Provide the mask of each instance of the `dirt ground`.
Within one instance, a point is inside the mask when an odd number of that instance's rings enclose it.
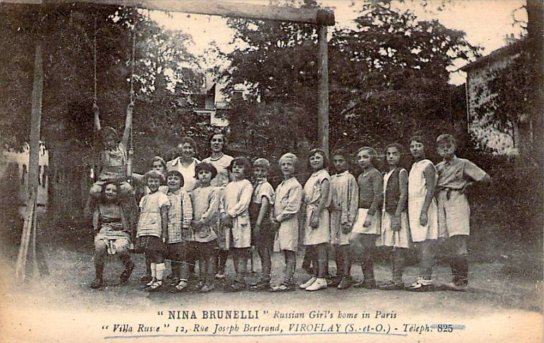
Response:
[[[0,319],[0,331],[9,332],[16,341],[64,341],[75,335],[85,334],[82,341],[111,340],[122,340],[136,333],[118,335],[104,328],[105,323],[136,323],[144,319],[150,322],[158,320],[156,312],[174,310],[239,309],[269,311],[340,311],[361,311],[371,313],[373,324],[398,324],[401,331],[407,323],[451,322],[465,329],[449,336],[436,336],[437,332],[424,334],[410,333],[397,337],[399,341],[459,341],[463,336],[468,340],[508,341],[521,337],[523,342],[542,341],[543,284],[541,280],[527,277],[515,272],[515,265],[505,256],[498,260],[484,263],[472,262],[470,269],[470,288],[465,292],[439,291],[424,293],[354,289],[343,291],[332,289],[315,292],[298,291],[280,294],[265,292],[224,293],[219,287],[213,293],[203,294],[191,292],[179,294],[164,292],[150,294],[143,291],[139,282],[144,270],[143,255],[133,255],[137,266],[128,284],[121,287],[115,285],[122,270],[121,263],[115,258],[109,257],[105,274],[108,286],[99,290],[91,290],[89,286],[94,277],[91,245],[75,248],[69,245],[65,246],[44,246],[50,275],[35,277],[22,286],[14,283],[13,261],[17,250],[15,246],[3,248],[4,268],[0,282],[3,302]],[[437,283],[447,283],[451,278],[449,268],[443,263],[434,268]],[[283,261],[279,254],[273,257],[273,281],[279,282],[283,268]],[[377,280],[387,280],[390,276],[389,265],[379,262],[376,266]],[[278,340],[278,336],[249,337],[224,334],[221,339],[249,339],[253,341]],[[130,337],[149,340],[180,339],[179,335],[156,335],[142,334]],[[417,268],[412,265],[405,269],[404,279],[407,285],[416,279]],[[300,284],[309,277],[300,267],[301,254],[299,254],[296,278]],[[327,333],[313,332],[311,336],[302,337],[316,341],[332,339]],[[388,318],[381,322],[375,316],[377,311],[395,314],[394,318]],[[390,341],[391,337],[362,335],[355,338]],[[194,340],[205,341],[213,339],[212,335],[195,335]],[[354,278],[361,278],[360,267],[354,266],[352,270]],[[229,259],[227,273],[233,275],[232,265]],[[282,340],[289,341],[299,336],[287,335]],[[260,270],[259,259],[255,256],[255,269]],[[331,273],[335,272],[334,262],[330,261]],[[248,279],[255,280],[259,273],[254,273]],[[350,338],[344,336],[334,336],[335,340]],[[268,321],[283,322],[269,316]],[[540,259],[540,254],[534,253],[533,259]]]

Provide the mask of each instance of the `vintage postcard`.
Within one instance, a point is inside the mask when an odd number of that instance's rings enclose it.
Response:
[[[278,342],[541,342],[543,338],[543,227],[542,74],[543,5],[536,0],[270,1],[101,0],[93,1],[0,0],[0,260],[0,340],[7,342]]]

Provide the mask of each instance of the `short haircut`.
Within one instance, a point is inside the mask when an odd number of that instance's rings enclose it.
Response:
[[[250,162],[247,158],[242,156],[238,156],[233,159],[230,164],[227,168],[228,171],[231,172],[234,165],[240,165],[244,167],[244,176],[247,177],[251,174],[252,168],[252,166]]]
[[[371,158],[371,164],[375,167],[377,167],[378,161],[378,156],[377,152],[374,148],[366,146],[362,146],[364,147],[359,148],[357,152],[357,156],[360,152],[364,151],[368,151],[369,154]]]
[[[223,147],[226,147],[228,145],[228,141],[225,133],[223,132],[213,132],[213,133],[209,135],[208,139],[208,143],[211,143],[212,140],[215,135],[222,135],[223,139]]]
[[[119,136],[117,132],[113,127],[109,126],[104,126],[100,131],[102,132],[100,132],[102,139],[104,139],[109,136],[112,136],[116,139],[114,140],[119,140]]]
[[[185,136],[181,138],[179,143],[177,147],[180,148],[181,148],[183,144],[188,143],[190,144],[195,152],[195,154],[197,153],[197,149],[196,142],[191,137]],[[181,151],[180,152],[181,154]]]
[[[310,157],[317,154],[321,155],[323,158],[323,169],[324,169],[328,168],[329,164],[329,161],[327,155],[323,149],[317,148],[313,148],[315,149],[310,150],[308,157],[308,168],[312,169],[311,168],[309,161]]]
[[[167,178],[173,175],[179,177],[181,181],[180,184],[182,188],[184,185],[184,178],[182,174],[179,171],[175,170],[171,170],[167,172],[166,177]]]
[[[202,162],[198,164],[197,164],[195,168],[195,179],[199,177],[198,176],[199,171],[207,171],[211,173],[211,177],[212,179],[216,177],[217,174],[217,170],[213,164],[206,162]]]
[[[330,156],[332,157],[335,156],[342,156],[347,160],[349,158],[349,154],[342,148],[337,148],[339,149],[335,149]]]
[[[404,155],[404,149],[402,145],[398,143],[394,142],[395,143],[388,144],[385,148],[385,154],[389,148],[396,148],[399,153],[401,156]]]
[[[419,135],[416,134],[416,135],[411,136],[409,141],[410,143],[414,141],[417,142],[424,144],[425,144],[425,140],[424,142],[423,136]]]
[[[155,162],[160,162],[166,172],[167,169],[167,165],[165,161],[162,157],[158,156],[154,156],[152,160],[152,167]]]
[[[268,172],[270,168],[270,163],[267,159],[263,158],[257,158],[253,163],[253,168],[258,167],[260,167],[264,169]]]
[[[438,144],[442,142],[449,142],[456,146],[457,146],[457,144],[456,140],[453,135],[449,134],[442,134],[437,137],[436,142]]]
[[[286,153],[279,158],[278,163],[279,165],[284,160],[292,160],[294,166],[296,171],[296,169],[298,161],[298,159],[296,155],[292,153],[288,152],[289,153]]]
[[[150,178],[157,179],[159,179],[161,183],[163,183],[165,182],[165,178],[163,174],[155,170],[149,170],[144,176],[146,183],[147,183]]]
[[[118,196],[119,194],[119,186],[116,182],[112,181],[106,181],[103,185],[101,190],[101,194],[102,200],[104,200],[106,199],[105,192],[108,185],[114,185],[116,189],[117,193]]]

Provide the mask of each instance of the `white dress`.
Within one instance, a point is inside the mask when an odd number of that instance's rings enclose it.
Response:
[[[304,202],[306,206],[305,234],[304,241],[304,245],[315,245],[323,243],[329,243],[330,239],[330,224],[328,207],[330,203],[330,191],[325,204],[325,209],[319,214],[319,226],[313,229],[310,225],[310,220],[313,213],[317,208],[322,197],[322,184],[324,180],[330,181],[330,174],[324,169],[323,169],[313,173],[304,185]]]
[[[384,200],[382,214],[381,243],[378,239],[378,245],[401,248],[410,248],[410,230],[408,220],[408,216],[406,210],[402,212],[400,217],[401,227],[399,231],[392,231],[391,225],[393,216],[385,210],[386,189],[389,179],[393,172],[394,171],[389,171],[384,177],[383,190],[384,188]],[[399,173],[399,178],[401,173],[407,174],[406,169],[401,169]]]
[[[421,242],[427,240],[438,239],[438,213],[436,200],[434,196],[428,210],[428,220],[427,225],[422,226],[419,219],[422,207],[423,207],[428,188],[425,181],[424,170],[430,165],[435,171],[435,177],[436,175],[436,171],[433,163],[429,160],[425,159],[414,163],[409,173],[408,194],[408,212],[412,241],[415,242]]]

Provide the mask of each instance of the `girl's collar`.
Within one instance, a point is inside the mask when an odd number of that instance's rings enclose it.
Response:
[[[213,152],[211,157],[210,155],[210,160],[212,161],[216,161],[220,159],[225,155],[223,154],[225,153],[221,152],[219,153],[219,157],[213,157]]]
[[[324,168],[321,169],[317,171],[314,171],[311,176],[315,176],[327,170]]]

